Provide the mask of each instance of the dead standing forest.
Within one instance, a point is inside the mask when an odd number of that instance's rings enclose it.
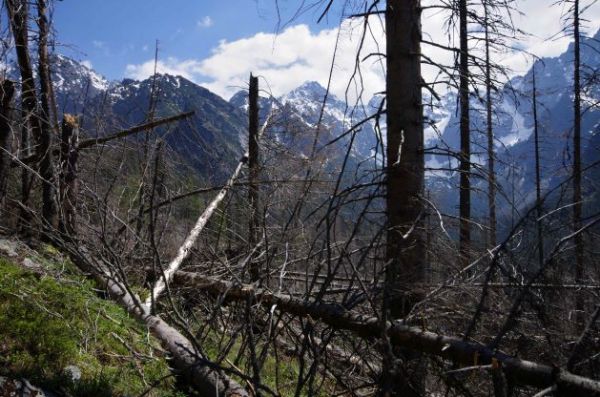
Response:
[[[244,147],[237,160],[224,159],[210,178],[180,155],[167,138],[184,134],[218,151],[222,141],[205,142],[193,122],[199,109],[161,106],[160,75],[154,74],[141,123],[125,125],[99,101],[71,114],[57,97],[53,75],[57,36],[52,24],[53,1],[5,0],[2,4],[2,57],[15,65],[14,74],[4,73],[0,95],[0,227],[6,241],[19,241],[38,251],[51,248],[79,274],[94,281],[95,296],[116,302],[158,342],[145,360],[167,362],[171,371],[156,379],[138,368],[144,391],[123,395],[165,395],[165,384],[186,394],[236,396],[261,395],[535,396],[600,395],[600,269],[598,254],[597,162],[582,162],[582,117],[599,105],[590,98],[598,83],[598,72],[583,59],[588,1],[562,0],[552,6],[563,7],[562,31],[573,43],[569,126],[560,143],[568,154],[557,184],[547,186],[540,163],[542,128],[535,77],[519,87],[511,87],[510,73],[495,61],[527,34],[513,27],[510,16],[520,11],[512,0],[380,0],[347,2],[345,18],[358,23],[364,40],[376,24],[386,26],[380,54],[357,50],[355,72],[348,87],[361,87],[363,62],[381,62],[386,71],[386,87],[377,107],[356,118],[342,135],[332,136],[323,120],[328,94],[323,98],[318,122],[309,125],[285,113],[285,107],[264,107],[269,76],[249,76]],[[534,120],[535,145],[528,152],[535,161],[535,200],[521,207],[502,192],[494,141],[500,92],[526,92]],[[425,146],[424,131],[431,123],[423,109],[434,106],[440,89],[456,91],[460,150]],[[22,326],[18,318],[0,327],[5,343],[0,342],[1,376],[26,376],[44,386],[59,358],[40,368],[42,346],[36,345],[32,362],[16,362],[9,343],[21,338],[10,330]],[[426,155],[438,155],[453,159],[446,170],[456,176],[459,207],[454,215],[441,210],[427,187]],[[421,19],[432,13],[444,13],[448,43],[432,42],[421,28]],[[372,157],[355,162],[353,146],[368,123],[377,137]],[[471,195],[482,189],[487,197],[486,216],[473,216]],[[445,65],[427,57],[425,49],[433,46],[453,54],[454,62]],[[334,0],[313,4],[321,18],[333,17]],[[55,394],[96,395],[93,391],[53,385]],[[438,69],[434,82],[422,79],[423,67]],[[127,347],[123,356],[144,356],[116,334]],[[21,303],[35,298],[35,291],[18,291]],[[508,208],[519,215],[509,223],[499,214]],[[483,129],[473,127],[474,112],[484,122]],[[96,376],[96,369],[83,367],[83,376]],[[29,345],[15,342],[16,348],[26,352]],[[287,146],[277,136],[293,137]],[[43,298],[31,310],[45,308]],[[42,313],[64,318],[47,308]]]

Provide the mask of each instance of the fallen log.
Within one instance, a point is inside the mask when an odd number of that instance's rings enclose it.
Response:
[[[58,245],[68,254],[73,262],[79,269],[93,277],[99,284],[103,286],[111,298],[118,302],[134,317],[145,324],[151,332],[171,354],[171,364],[186,381],[191,386],[202,395],[207,395],[229,397],[249,397],[247,391],[238,383],[217,369],[196,349],[191,341],[175,328],[171,326],[159,317],[150,313],[149,308],[142,304],[139,298],[131,293],[129,289],[101,263],[93,258],[84,247],[59,241]]]
[[[472,365],[475,360],[481,365],[501,366],[507,376],[518,384],[543,388],[556,385],[559,390],[577,395],[600,395],[600,381],[576,375],[560,368],[517,358],[497,350],[493,350],[480,343],[464,340],[458,337],[441,335],[399,321],[385,323],[385,330],[391,341],[396,346],[441,357],[460,364]],[[320,321],[339,330],[348,330],[364,338],[380,338],[384,330],[384,326],[378,318],[349,311],[340,305],[320,302],[310,302],[284,294],[270,292],[264,289],[245,284],[240,285],[190,272],[176,271],[173,282],[184,283],[217,295],[221,295],[231,300],[252,300],[268,308],[276,307],[280,311]]]

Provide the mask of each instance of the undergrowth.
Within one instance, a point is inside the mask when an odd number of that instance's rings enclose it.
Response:
[[[22,377],[41,387],[64,394],[79,396],[137,396],[147,392],[147,396],[175,396],[174,381],[157,342],[149,336],[145,328],[129,317],[126,312],[114,303],[100,298],[94,291],[93,283],[78,275],[67,266],[49,259],[48,255],[57,254],[50,248],[46,248],[43,256],[35,259],[43,265],[41,271],[31,272],[0,256],[0,374],[12,377]],[[74,367],[81,372],[80,379],[74,380],[65,369]]]

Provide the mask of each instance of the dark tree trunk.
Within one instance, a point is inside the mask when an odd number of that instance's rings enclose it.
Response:
[[[573,158],[573,184],[574,190],[573,199],[574,205],[573,222],[574,230],[581,229],[582,207],[581,168],[581,96],[580,73],[580,30],[579,7],[579,0],[574,0],[573,5],[574,59],[574,122],[573,145],[574,149]],[[575,254],[576,258],[575,273],[575,284],[582,284],[584,276],[584,254],[583,239],[581,234],[577,234],[575,238]],[[578,331],[582,330],[585,325],[584,304],[583,296],[578,292],[576,295],[576,326]]]
[[[29,54],[28,44],[29,40],[28,35],[28,6],[27,1],[21,0],[6,0],[6,7],[15,44],[15,48],[21,79],[21,113],[22,117],[21,150],[22,153],[29,154],[30,150],[30,131],[36,141],[40,136],[40,130],[39,119],[37,116],[37,105],[35,85],[32,66]],[[21,201],[21,225],[24,233],[28,233],[29,224],[31,219],[30,213],[26,208],[29,202],[31,186],[31,172],[24,167],[22,172]]]
[[[423,131],[420,52],[421,30],[420,21],[421,13],[420,0],[388,0],[386,7],[387,81],[387,195],[386,199],[388,223],[385,282],[383,307],[384,319],[398,319],[406,316],[421,296],[412,290],[412,285],[424,280],[424,240],[422,222],[424,208],[422,198],[424,178]],[[384,378],[382,390],[384,395],[414,396],[423,394],[423,374],[416,372],[423,369],[414,357],[404,353],[404,365],[400,368],[394,368],[393,357],[395,352],[388,352],[384,357]]]
[[[23,0],[6,0],[6,5],[15,43],[15,48],[21,76],[22,93],[22,113],[23,117],[22,148],[25,154],[29,149],[29,135],[27,131],[30,130],[36,147],[35,153],[39,171],[42,178],[42,196],[43,202],[42,215],[44,228],[53,228],[55,219],[55,214],[53,180],[52,154],[50,149],[51,141],[50,131],[43,126],[42,118],[38,106],[33,70],[28,47],[28,2]],[[42,106],[42,116],[49,108],[49,79],[47,65],[47,50],[45,42],[47,38],[47,27],[45,16],[39,20],[40,26],[40,82],[46,97]],[[29,172],[24,171],[22,182],[22,203],[24,207],[28,204],[31,180]],[[22,213],[25,224],[31,217],[25,209]],[[45,14],[45,8],[42,4],[41,13]]]
[[[248,239],[250,250],[256,245],[259,226],[259,218],[260,214],[259,207],[259,190],[257,181],[259,172],[259,148],[258,144],[259,116],[259,108],[258,103],[259,93],[258,78],[250,75],[249,83],[249,106],[248,110],[249,122],[248,155],[249,178],[248,197],[250,205],[249,233]],[[260,280],[260,273],[259,264],[253,261],[250,266],[250,275],[253,282]]]
[[[491,89],[492,91],[490,58],[489,17],[488,19],[489,5],[487,0],[484,3],[485,54],[485,75],[486,95],[487,141],[488,167],[488,198],[489,220],[489,237],[488,246],[495,247],[497,242],[496,229],[497,231],[496,208],[496,178],[495,174],[494,137],[492,118],[492,100]]]
[[[61,131],[59,191],[61,214],[60,212],[59,227],[60,232],[72,237],[77,233],[76,220],[76,202],[78,193],[77,172],[78,146],[78,127],[76,117],[69,115],[64,115]]]
[[[544,253],[543,240],[541,216],[543,211],[542,207],[541,192],[541,179],[540,160],[539,137],[539,129],[537,109],[536,75],[535,72],[535,62],[532,68],[532,79],[533,91],[532,95],[533,105],[534,131],[535,157],[536,185],[536,210],[537,218],[536,223],[537,229],[538,251],[538,264],[540,268],[543,267],[544,261]]]
[[[43,201],[42,216],[46,227],[53,229],[55,225],[56,214],[54,180],[54,170],[52,150],[52,145],[55,123],[51,120],[54,120],[54,109],[51,109],[52,99],[52,88],[47,45],[49,30],[46,14],[46,0],[37,0],[39,37],[38,40],[38,71],[40,83],[40,96],[41,100],[40,119],[40,135],[38,144],[39,166],[40,174],[42,178],[42,195]]]
[[[9,80],[4,80],[0,85],[0,205],[2,202],[6,193],[6,182],[11,160],[9,154],[11,151],[12,140],[11,119],[11,110],[10,106],[15,91],[13,82]]]
[[[459,246],[460,259],[464,264],[468,263],[471,243],[470,222],[471,215],[470,190],[470,118],[469,111],[470,107],[469,102],[469,68],[468,61],[469,57],[468,40],[468,31],[467,0],[459,0],[459,28],[460,42],[459,75],[460,73],[459,86],[460,120],[460,163],[459,167],[460,175],[459,230]]]

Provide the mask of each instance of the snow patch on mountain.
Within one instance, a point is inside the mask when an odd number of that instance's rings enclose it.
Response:
[[[509,115],[512,121],[511,125],[510,134],[505,135],[498,138],[501,144],[508,147],[513,146],[520,142],[527,141],[533,132],[533,127],[526,127],[525,125],[526,119],[513,105],[504,100],[501,105],[501,111],[502,111]],[[497,141],[496,146],[500,145]]]

